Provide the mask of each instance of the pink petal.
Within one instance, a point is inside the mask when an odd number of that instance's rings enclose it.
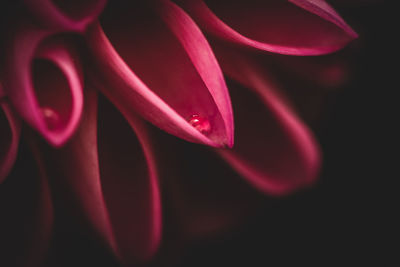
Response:
[[[258,0],[242,1],[231,1],[227,0],[213,1],[187,0],[178,0],[181,4],[204,30],[213,35],[231,42],[265,51],[283,54],[300,55],[315,55],[333,52],[345,46],[348,42],[358,36],[324,0],[296,0],[286,1],[276,0],[262,1]]]
[[[234,168],[252,184],[261,191],[279,195],[287,193],[304,186],[312,184],[316,180],[320,164],[320,155],[318,145],[310,131],[292,109],[286,100],[279,93],[275,83],[266,70],[261,68],[248,57],[237,54],[219,53],[221,63],[225,72],[234,79],[246,87],[233,83],[230,91],[236,111],[235,115],[237,127],[236,136],[237,141],[233,150],[216,150]]]
[[[78,31],[83,32],[91,22],[95,20],[101,12],[106,4],[107,0],[34,0],[24,0],[25,5],[27,6],[29,10],[35,17],[39,21],[48,28],[61,30]]]
[[[87,90],[84,114],[81,125],[77,133],[65,147],[52,151],[51,164],[60,176],[64,178],[65,187],[77,200],[77,208],[84,215],[100,237],[107,243],[120,260],[126,263],[131,263],[137,260],[147,260],[156,252],[161,238],[161,208],[157,174],[152,149],[144,125],[137,119],[130,117],[128,123],[108,102],[101,103],[97,119],[97,95],[93,91]]]
[[[19,158],[14,169],[11,173],[9,178],[0,187],[0,240],[1,262],[2,266],[38,267],[42,265],[49,247],[53,228],[53,207],[47,177],[37,150],[34,149],[33,156],[35,160],[30,157],[24,157],[30,153],[23,146],[22,153],[23,157]]]
[[[55,146],[61,146],[69,139],[78,125],[83,106],[82,85],[82,75],[78,59],[68,45],[68,40],[60,37],[53,37],[50,33],[27,27],[16,29],[15,34],[7,45],[7,49],[4,82],[4,88],[19,115],[41,134],[45,137],[48,142]]]
[[[21,129],[19,120],[15,116],[7,103],[2,100],[0,100],[0,157],[0,184],[2,183],[9,173],[14,164],[17,155]],[[0,89],[1,91],[1,84]]]
[[[109,13],[105,13],[100,24],[94,26],[89,32],[88,41],[100,68],[101,76],[105,76],[108,83],[98,87],[121,109],[131,112],[137,111],[148,120],[165,131],[184,139],[194,142],[215,146],[233,146],[233,120],[230,99],[222,73],[209,45],[197,26],[179,7],[169,1],[156,1],[156,4],[149,7],[142,3],[136,3],[132,6],[124,4],[119,6],[110,6]],[[197,115],[207,121],[211,127],[205,132],[198,131],[189,122],[193,115]]]

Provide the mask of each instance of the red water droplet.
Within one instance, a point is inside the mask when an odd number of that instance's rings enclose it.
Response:
[[[196,114],[190,116],[188,121],[190,125],[191,125],[196,129],[203,134],[207,134],[210,132],[211,128],[211,126],[209,120],[200,116]]]
[[[48,129],[53,130],[57,129],[60,125],[61,124],[61,120],[59,114],[53,109],[49,107],[42,107],[41,110]]]

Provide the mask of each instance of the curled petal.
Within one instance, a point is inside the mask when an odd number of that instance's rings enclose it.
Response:
[[[22,145],[21,154],[23,157],[17,159],[16,166],[10,174],[10,178],[0,185],[0,240],[1,262],[3,266],[37,267],[42,266],[50,244],[53,228],[53,207],[47,175],[44,170],[42,161],[37,150],[33,149],[32,158],[26,156],[31,154],[27,151],[27,147]]]
[[[24,0],[25,5],[27,6],[30,12],[34,14],[35,18],[48,28],[66,31],[76,31],[83,32],[91,22],[95,20],[101,12],[106,4],[107,0],[67,0],[69,1],[61,0]]]
[[[146,3],[136,3],[133,7],[127,2],[114,2],[103,16],[101,21],[90,30],[87,38],[95,59],[99,64],[99,70],[109,83],[99,86],[112,102],[121,109],[134,112],[134,109],[151,122],[162,129],[181,138],[191,141],[217,147],[233,145],[233,120],[230,99],[222,73],[209,45],[199,29],[184,11],[169,1],[151,1],[152,4]]]
[[[258,67],[255,62],[246,57],[220,54],[223,68],[229,76],[246,87],[233,83],[230,91],[236,111],[235,115],[237,127],[236,137],[237,141],[233,150],[216,150],[227,162],[259,190],[278,195],[287,193],[304,186],[311,184],[315,181],[320,167],[320,155],[319,148],[311,132],[295,113],[286,99],[278,92],[276,84],[264,69]]]
[[[15,116],[11,110],[8,104],[0,100],[0,157],[0,184],[2,183],[9,173],[14,164],[17,155],[21,129],[19,120]],[[0,88],[1,91],[1,85]]]
[[[231,42],[265,51],[283,54],[296,55],[315,55],[333,52],[345,46],[348,42],[357,37],[357,35],[332,8],[323,0],[299,0],[283,1],[279,0],[263,1],[258,0],[244,1],[231,1],[227,0],[217,1],[179,0],[181,4],[204,30],[213,35]]]
[[[108,102],[101,103],[99,110],[99,117],[97,117],[97,94],[93,91],[87,90],[84,115],[79,129],[76,134],[66,146],[57,150],[52,150],[49,166],[54,166],[54,171],[60,176],[64,178],[65,187],[76,199],[76,207],[94,229],[99,236],[105,241],[120,260],[126,263],[130,263],[139,260],[147,260],[155,253],[159,244],[161,235],[161,212],[160,195],[155,164],[150,143],[144,126],[140,120],[129,117],[129,124]]]
[[[62,146],[73,133],[77,126],[81,115],[83,102],[82,89],[82,75],[78,59],[74,55],[73,50],[68,45],[68,40],[53,36],[48,32],[27,27],[18,31],[7,45],[8,49],[6,56],[6,60],[4,80],[4,87],[10,100],[18,113],[50,143],[55,146]]]

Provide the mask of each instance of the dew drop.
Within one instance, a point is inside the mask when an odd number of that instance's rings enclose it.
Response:
[[[188,120],[189,124],[193,126],[196,129],[203,134],[207,134],[210,132],[211,128],[211,126],[209,120],[200,116],[196,114],[195,115],[191,115]]]
[[[57,129],[60,125],[61,124],[61,120],[59,114],[53,109],[49,107],[41,107],[42,114],[47,125],[48,129],[53,130]]]

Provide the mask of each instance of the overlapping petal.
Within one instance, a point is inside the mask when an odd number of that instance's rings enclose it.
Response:
[[[14,164],[17,155],[21,129],[19,120],[15,116],[8,103],[0,99],[0,163],[0,184],[4,181]],[[1,84],[0,89],[1,91]]]
[[[222,73],[209,45],[199,29],[184,11],[170,1],[166,0],[144,3],[112,2],[116,7],[110,6],[109,14],[105,13],[99,24],[93,27],[87,37],[92,51],[108,84],[101,86],[102,91],[121,109],[137,111],[148,120],[165,131],[182,138],[191,141],[217,147],[233,145],[233,120],[230,99]],[[192,116],[197,116],[210,125],[205,131],[198,130],[190,123]]]
[[[8,51],[5,56],[4,77],[4,88],[11,102],[21,117],[25,120],[42,135],[54,146],[60,146],[67,141],[76,128],[81,115],[83,102],[82,89],[82,73],[79,61],[69,44],[66,38],[58,36],[53,36],[50,32],[41,30],[31,25],[24,25],[15,30],[6,46]]]
[[[276,84],[266,70],[258,65],[251,57],[240,53],[232,53],[223,48],[218,54],[220,61],[225,72],[239,83],[232,83],[230,90],[235,108],[235,119],[238,126],[236,134],[237,141],[233,150],[217,150],[226,161],[259,190],[276,195],[285,194],[304,186],[308,185],[315,181],[320,165],[320,154],[318,145],[311,132],[296,114],[287,100],[280,94]]]
[[[103,9],[106,4],[107,0],[67,0],[69,1],[61,0],[24,0],[25,5],[27,6],[29,10],[40,23],[46,28],[67,31],[76,31],[81,32],[85,31],[88,25],[96,19]]]
[[[77,208],[94,228],[96,232],[110,247],[119,259],[127,264],[139,260],[145,260],[149,258],[156,252],[161,236],[161,208],[157,174],[152,148],[145,127],[139,119],[130,116],[127,123],[124,117],[107,102],[103,100],[97,116],[97,93],[91,90],[87,90],[84,115],[79,129],[76,134],[65,147],[51,152],[50,162],[56,174],[63,179],[66,189],[76,197]]]
[[[0,238],[1,266],[38,267],[41,266],[46,256],[52,235],[53,225],[53,206],[48,181],[48,177],[38,150],[34,146],[32,154],[26,150],[26,146],[22,148],[23,156],[19,157],[17,161],[16,166],[11,173],[9,178],[0,186]]]
[[[213,35],[231,42],[265,51],[294,55],[317,55],[333,52],[341,48],[351,40],[357,37],[356,33],[348,26],[332,7],[323,0],[299,0],[283,1],[279,0],[265,1],[260,0],[242,1],[236,1],[224,0],[220,1],[192,0],[177,0],[204,30]]]

